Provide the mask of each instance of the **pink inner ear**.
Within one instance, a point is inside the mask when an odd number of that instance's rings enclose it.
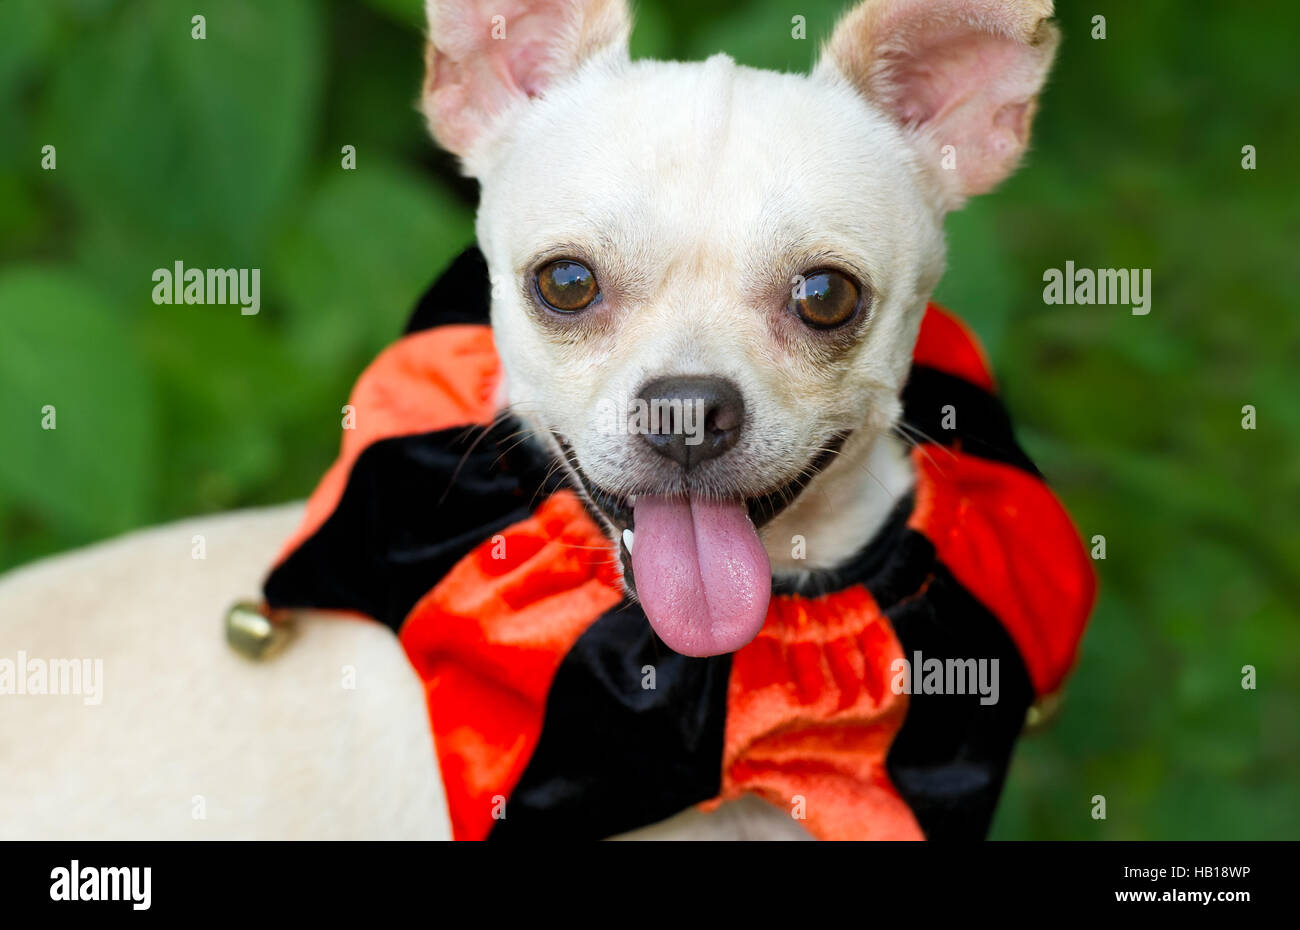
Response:
[[[519,3],[520,10],[510,22],[507,40],[490,42],[489,53],[501,60],[501,68],[511,75],[515,87],[530,98],[539,95],[558,73],[572,64],[573,27],[557,14],[556,5],[543,2]]]
[[[495,117],[523,99],[541,95],[549,85],[578,65],[579,43],[589,16],[604,16],[602,39],[615,39],[615,18],[609,15],[616,5],[605,0],[432,0],[434,46],[429,63],[425,107],[439,139],[448,149],[464,154]]]
[[[475,95],[490,95],[496,93],[538,95],[560,62],[571,53],[573,22],[576,5],[544,0],[463,0],[447,3],[443,17],[452,21],[439,45],[440,56],[458,65],[454,80]]]
[[[1040,54],[1021,42],[964,26],[921,32],[903,53],[894,49],[885,54],[885,102],[904,126],[925,131],[937,146],[952,145],[956,148],[957,172],[964,193],[975,193],[989,188],[1009,172],[1026,144],[1031,103],[1041,84],[1044,68]]]
[[[927,36],[923,47],[911,49],[907,59],[892,72],[897,113],[905,124],[913,127],[932,122],[943,122],[960,109],[976,109],[988,117],[1012,101],[1025,102],[1037,92],[1038,82],[1033,66],[1026,67],[1024,46],[1010,39],[962,30],[952,31],[946,36]]]

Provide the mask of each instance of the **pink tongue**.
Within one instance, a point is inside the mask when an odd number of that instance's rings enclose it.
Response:
[[[640,495],[634,506],[634,537],[632,563],[636,591],[650,623],[665,644],[678,653],[691,656],[707,656],[736,651],[753,639],[764,623],[771,592],[770,562],[742,502]]]

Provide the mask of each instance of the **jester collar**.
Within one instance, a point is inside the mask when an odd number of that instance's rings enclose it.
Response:
[[[569,480],[536,449],[517,440],[518,423],[493,408],[500,368],[488,322],[488,275],[482,255],[473,247],[460,256],[420,301],[404,335],[369,366],[354,387],[355,428],[344,430],[341,453],[310,499],[302,525],[284,547],[264,586],[267,606],[356,612],[393,628],[426,689],[429,716],[455,837],[469,839],[539,836],[604,837],[752,793],[793,814],[815,837],[844,839],[982,837],[988,830],[1014,744],[1032,702],[1057,691],[1070,668],[1094,597],[1094,574],[1069,519],[1015,439],[982,352],[961,322],[932,303],[926,311],[903,399],[905,421],[927,440],[911,452],[917,483],[884,526],[844,565],[793,591],[776,582],[764,628],[736,653],[691,659],[667,650],[619,582],[612,545]],[[922,687],[903,659],[917,666],[997,668],[997,699]],[[947,406],[960,412],[957,429],[944,419]]]

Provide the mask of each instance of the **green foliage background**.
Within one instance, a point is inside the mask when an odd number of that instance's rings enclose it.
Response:
[[[1291,3],[1061,2],[1057,13],[1066,37],[1024,170],[998,192],[951,217],[951,265],[938,296],[970,320],[989,348],[1024,442],[1068,504],[1084,537],[1107,536],[1102,593],[1063,712],[1051,728],[1022,741],[994,829],[996,838],[1300,838],[1300,635],[1300,390],[1297,75],[1294,51],[1300,8]],[[396,335],[423,286],[471,239],[474,189],[427,140],[413,105],[422,70],[420,0],[203,0],[0,0],[0,568],[182,515],[303,498],[335,454],[340,407],[359,368]],[[699,58],[723,49],[747,65],[806,69],[841,8],[840,0],[644,0],[632,49],[637,56]],[[1070,260],[1080,266],[1153,268],[1154,310],[1144,318],[1110,307],[1044,307],[1041,274]],[[229,307],[153,306],[151,272],[179,260],[192,267],[261,267],[263,310],[254,318]],[[57,405],[58,431],[39,429],[43,405]],[[207,15],[207,40],[190,39],[192,13]],[[339,169],[342,145],[357,146],[357,171]],[[57,146],[57,171],[39,170],[44,144]],[[807,16],[809,40],[791,39],[792,15]],[[1241,429],[1242,405],[1258,407],[1258,430]],[[1242,690],[1241,667],[1258,668],[1259,690]],[[1241,147],[1257,146],[1258,170],[1241,169]],[[1107,39],[1090,39],[1094,14],[1107,16]],[[1090,818],[1092,796],[1107,797],[1107,820]]]

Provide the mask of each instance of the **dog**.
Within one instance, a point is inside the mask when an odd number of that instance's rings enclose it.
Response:
[[[297,569],[346,499],[345,472],[361,468],[359,448],[309,504],[189,520],[45,561],[0,581],[4,640],[28,656],[103,658],[103,702],[91,708],[71,697],[4,696],[0,835],[7,837],[483,837],[498,827],[583,825],[583,834],[705,838],[908,837],[983,834],[1027,706],[1060,687],[1092,600],[1091,577],[1070,528],[1003,427],[978,346],[929,300],[944,267],[943,216],[1004,179],[1019,163],[1057,42],[1050,0],[862,0],[839,21],[810,75],[743,68],[721,53],[700,63],[630,61],[625,0],[428,0],[430,35],[420,107],[434,137],[480,183],[476,252],[452,268],[447,286],[484,287],[491,329],[459,323],[406,337],[421,358],[480,358],[492,373],[466,422],[488,436],[507,412],[512,429],[484,469],[520,444],[543,468],[514,523],[485,525],[474,545],[552,546],[547,527],[562,525],[568,548],[589,548],[598,598],[585,623],[620,603],[620,636],[608,655],[656,655],[643,666],[664,679],[625,703],[655,712],[687,749],[607,772],[602,729],[584,719],[579,687],[562,703],[557,683],[600,679],[602,658],[573,672],[578,625],[542,663],[548,677],[530,714],[568,712],[592,751],[542,735],[484,740],[520,700],[504,694],[484,718],[474,673],[458,694],[433,667],[453,646],[429,646],[422,668],[412,619],[490,600],[460,580],[456,601],[441,581],[391,631],[321,610],[353,608],[320,592],[338,579],[336,568]],[[940,643],[936,601],[983,631],[1004,675],[997,718],[969,704],[957,716],[879,681],[911,645]],[[909,431],[906,396],[946,352],[969,410],[985,424],[934,458]],[[964,474],[963,494],[1006,494],[1051,527],[953,525],[927,544],[916,530],[948,500],[929,467]],[[252,663],[220,643],[218,621],[232,601],[257,590],[269,565],[267,629],[289,617],[294,637],[272,660]],[[1051,590],[1003,609],[989,569],[976,542],[1032,533],[1060,541],[1055,562],[1016,547]],[[832,580],[866,563],[900,609],[929,612],[899,620],[873,584],[848,584],[836,602]],[[995,745],[977,766],[931,751],[941,728],[948,745]],[[899,579],[923,546],[941,567],[904,592]],[[727,707],[690,733],[684,719],[702,713],[683,681]],[[811,688],[795,659],[807,645],[834,689]],[[374,536],[340,531],[343,545],[375,547]],[[470,578],[475,548],[445,574]],[[962,461],[983,443],[1001,463]],[[493,748],[526,744],[533,754],[495,755]],[[504,556],[520,572],[534,550]],[[834,651],[849,626],[855,652]],[[952,514],[979,511],[962,496]],[[198,534],[208,558],[190,558]],[[541,578],[536,599],[560,583]]]

